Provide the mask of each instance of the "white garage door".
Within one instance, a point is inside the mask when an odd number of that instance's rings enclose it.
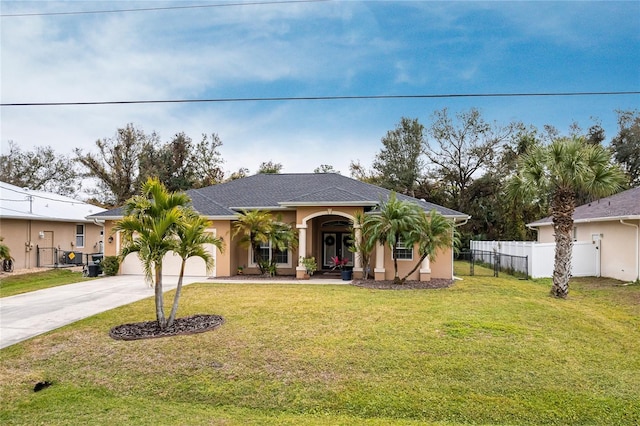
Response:
[[[197,257],[187,259],[184,276],[205,277],[216,277],[216,272],[215,265],[211,273],[207,274],[205,263],[202,259]],[[121,274],[126,275],[140,275],[144,274],[144,270],[138,257],[137,253],[130,253],[124,260],[121,266]],[[182,259],[173,252],[168,252],[163,259],[163,276],[178,276],[180,272],[180,268]],[[212,245],[204,245],[213,256],[215,261],[216,256],[215,247]]]

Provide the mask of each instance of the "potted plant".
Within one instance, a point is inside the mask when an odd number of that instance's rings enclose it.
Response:
[[[339,256],[335,256],[331,258],[333,265],[332,270],[337,269],[341,271],[341,278],[344,280],[352,280],[352,270],[347,268],[347,265],[350,259],[346,258],[342,258],[341,260]]]
[[[317,269],[317,263],[314,256],[307,256],[302,258],[301,259],[300,263],[305,267],[306,275],[310,277]]]
[[[242,266],[238,266],[237,269],[237,275],[243,275],[243,273],[244,267]]]

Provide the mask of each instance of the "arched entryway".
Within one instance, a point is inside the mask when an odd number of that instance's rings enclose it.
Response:
[[[347,266],[355,272],[361,271],[359,256],[350,251],[349,247],[353,244],[351,230],[354,219],[352,214],[334,209],[327,209],[312,213],[301,219],[297,226],[299,233],[299,258],[312,255],[316,259],[319,273],[330,271],[333,265],[332,257],[337,256],[341,259],[347,258]],[[298,265],[296,274],[301,276],[305,273],[303,265]],[[359,230],[355,229],[358,235]]]
[[[322,270],[328,270],[332,268],[334,264],[333,260],[336,256],[340,259],[346,259],[347,262],[346,267],[353,267],[354,253],[349,250],[353,245],[353,241],[350,230],[351,222],[344,220],[334,220],[330,218],[323,219],[324,217],[314,219],[319,225],[319,235],[321,242],[321,252],[319,258],[319,264]]]

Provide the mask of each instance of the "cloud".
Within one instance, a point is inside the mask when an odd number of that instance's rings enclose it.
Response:
[[[638,50],[638,29],[631,26],[638,4],[554,2],[325,2],[309,4],[270,5],[150,12],[2,19],[2,102],[216,98],[292,96],[453,93],[578,88],[607,87],[616,74],[615,84],[627,90],[637,88],[637,59],[630,53]],[[610,114],[613,109],[637,105],[637,98],[574,101],[526,99],[517,104],[518,109],[494,108],[495,104],[510,105],[506,100],[470,99],[325,102],[262,102],[18,108],[2,108],[1,141],[4,149],[9,138],[25,147],[48,145],[65,154],[75,147],[91,150],[96,139],[113,136],[117,128],[133,123],[148,132],[158,131],[164,141],[181,130],[197,140],[201,133],[218,132],[224,144],[222,149],[229,171],[245,166],[255,171],[260,162],[271,160],[284,163],[285,171],[309,171],[321,164],[332,164],[346,175],[350,159],[368,163],[380,146],[380,138],[404,116],[419,117],[426,125],[430,112],[448,106],[453,112],[487,105],[488,120],[516,117],[533,122],[550,119],[559,122],[558,128],[566,128],[570,120]],[[3,14],[28,7],[43,10],[113,7],[113,3],[75,2],[3,2]],[[149,6],[148,2],[131,2],[126,7]],[[576,74],[574,65],[591,64]],[[571,57],[572,68],[562,61]]]

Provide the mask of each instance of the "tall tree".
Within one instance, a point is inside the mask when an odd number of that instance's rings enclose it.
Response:
[[[335,173],[340,174],[340,171],[335,170],[335,168],[331,165],[327,164],[323,164],[318,167],[314,169],[314,173],[318,174],[321,173]]]
[[[155,297],[156,317],[160,328],[165,329],[167,325],[164,309],[162,278],[162,264],[164,255],[171,251],[180,250],[179,241],[176,235],[179,227],[184,223],[184,210],[188,208],[190,201],[189,197],[184,193],[169,192],[158,180],[149,178],[142,187],[141,195],[131,197],[124,206],[124,217],[114,225],[114,231],[123,231],[124,241],[120,256],[124,258],[131,253],[137,253],[142,263],[147,279],[155,286]]]
[[[220,183],[224,180],[224,172],[222,168],[224,161],[219,149],[223,144],[221,139],[215,132],[210,135],[203,134],[200,142],[195,145],[189,160],[193,163],[196,182],[194,183],[193,187],[204,187]]]
[[[380,177],[380,185],[386,188],[406,195],[415,196],[417,186],[420,180],[424,163],[422,159],[422,147],[424,143],[424,126],[416,119],[402,117],[400,122],[394,130],[388,131],[381,141],[384,146],[376,156],[372,166]]]
[[[171,327],[175,320],[182,289],[184,275],[187,259],[194,257],[200,257],[205,263],[207,272],[213,268],[214,264],[214,259],[212,254],[205,248],[205,244],[211,244],[221,251],[223,250],[224,244],[223,240],[214,236],[206,230],[209,225],[209,221],[204,217],[200,215],[192,209],[185,209],[183,219],[180,224],[176,229],[176,233],[179,243],[175,252],[182,258],[178,281],[170,314],[167,323],[167,327]]]
[[[554,297],[566,298],[568,294],[571,269],[573,219],[576,195],[581,191],[597,196],[607,196],[621,189],[625,177],[620,169],[612,164],[610,152],[599,145],[590,145],[582,138],[565,138],[556,140],[547,146],[536,146],[521,158],[518,173],[509,181],[508,194],[511,199],[523,198],[533,200],[551,197],[551,212],[556,243],[553,278],[551,293]]]
[[[260,174],[278,174],[282,172],[283,166],[281,163],[276,163],[271,160],[267,162],[262,162],[260,165],[257,173]]]
[[[430,163],[428,166],[434,175],[448,184],[451,207],[463,211],[467,198],[465,193],[475,176],[479,177],[484,171],[493,167],[493,163],[502,149],[503,143],[507,141],[513,131],[513,126],[502,127],[495,124],[487,123],[477,109],[473,108],[466,112],[456,114],[456,121],[450,116],[447,108],[434,112],[431,125],[428,129],[428,136],[424,145],[424,151]]]
[[[241,167],[236,171],[231,173],[227,179],[225,180],[230,181],[240,179],[248,176],[250,172],[248,168]]]
[[[620,165],[627,175],[631,186],[640,186],[640,110],[625,111],[617,110],[619,128],[618,133],[611,141],[611,145],[616,162]]]
[[[87,169],[85,176],[95,178],[99,187],[92,192],[104,203],[117,206],[122,205],[137,192],[140,178],[140,156],[145,146],[153,146],[157,144],[158,139],[155,134],[147,135],[141,130],[135,128],[133,124],[129,124],[125,127],[117,130],[115,137],[96,140],[97,154],[85,153],[80,149],[75,150],[76,160]]]
[[[8,153],[0,155],[0,180],[16,186],[55,193],[68,196],[76,196],[81,189],[81,178],[75,163],[70,157],[63,155],[57,155],[51,147],[37,147],[32,151],[24,151],[14,142],[10,140]]]
[[[371,170],[367,170],[365,166],[358,160],[354,161],[352,160],[349,165],[350,173],[351,177],[360,181],[372,184],[379,184],[381,177]]]

